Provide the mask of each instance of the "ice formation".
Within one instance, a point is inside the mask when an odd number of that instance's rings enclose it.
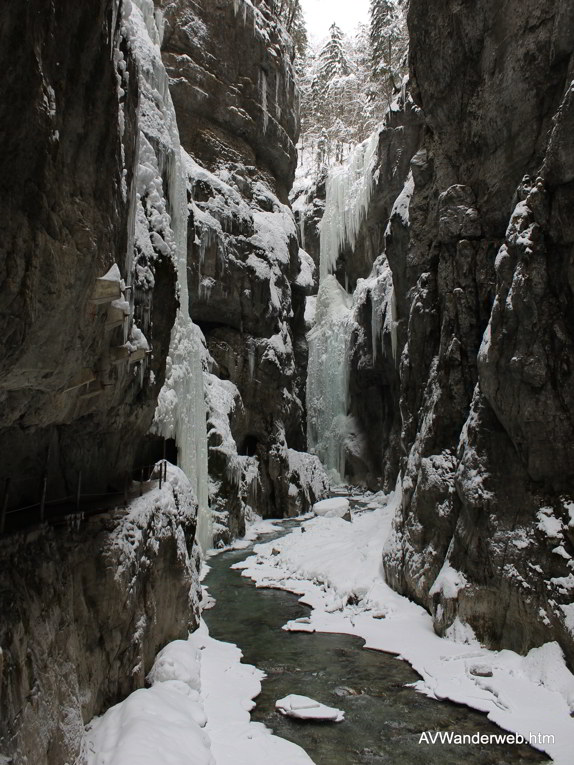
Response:
[[[335,276],[330,274],[321,281],[317,301],[315,324],[308,334],[309,356],[307,382],[308,444],[310,449],[321,459],[333,483],[339,483],[344,476],[344,442],[347,429],[349,356],[352,321],[351,316],[352,299],[338,282]]]
[[[348,499],[344,497],[334,497],[317,502],[313,506],[313,511],[315,515],[325,517],[336,517],[343,518],[350,514],[350,504]]]
[[[379,131],[375,130],[367,140],[355,148],[344,165],[333,167],[329,173],[326,188],[326,206],[320,229],[320,276],[321,280],[334,271],[339,254],[343,246],[347,245],[353,249],[360,227],[365,218],[374,185],[374,172],[379,141]]]
[[[149,237],[154,246],[166,246],[176,263],[180,305],[172,332],[164,386],[160,394],[154,424],[155,430],[165,438],[175,438],[178,448],[179,465],[192,482],[198,503],[197,539],[204,552],[212,546],[212,525],[208,502],[207,440],[202,357],[202,335],[190,319],[187,280],[187,239],[188,209],[185,172],[175,112],[169,90],[169,80],[161,59],[160,46],[163,27],[161,15],[156,11],[152,0],[135,0],[124,9],[124,22],[127,36],[138,62],[142,96],[140,111],[142,126],[140,141],[142,152],[138,172],[139,203],[144,192],[156,200],[154,213],[150,216],[136,219],[136,242],[142,238],[141,229],[147,226],[155,229]],[[163,239],[155,235],[156,230],[162,230]]]
[[[374,183],[374,170],[380,133],[377,129],[368,140],[358,146],[344,165],[331,169],[327,182],[325,211],[320,227],[320,281],[316,307],[315,324],[308,334],[309,354],[307,385],[308,441],[310,450],[319,456],[334,483],[340,482],[345,476],[345,441],[349,431],[348,402],[349,355],[353,322],[351,316],[353,300],[333,274],[342,246],[354,247],[361,224],[365,218]]]

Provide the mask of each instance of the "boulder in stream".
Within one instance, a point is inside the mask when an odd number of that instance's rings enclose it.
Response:
[[[350,521],[351,519],[350,504],[348,499],[343,497],[335,497],[317,502],[313,506],[313,511],[315,515],[325,517],[339,517]]]
[[[291,694],[276,702],[276,709],[283,715],[302,720],[309,720],[329,722],[342,722],[344,719],[344,711],[324,705],[308,697],[294,694]]]

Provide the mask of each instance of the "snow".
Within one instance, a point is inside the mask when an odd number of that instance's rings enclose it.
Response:
[[[315,515],[330,518],[339,517],[337,518],[342,518],[350,512],[350,504],[348,499],[341,497],[337,497],[333,498],[327,499],[318,502],[313,505],[313,511]]]
[[[320,461],[316,456],[303,452],[299,452],[292,449],[288,449],[288,457],[290,477],[291,481],[295,480],[302,489],[308,503],[314,498],[323,497],[328,493],[329,487],[329,483],[324,469]]]
[[[538,529],[551,539],[557,539],[561,537],[563,529],[563,525],[561,521],[553,515],[553,511],[551,507],[541,508],[537,514],[538,522]]]
[[[296,285],[303,288],[312,288],[315,280],[315,265],[310,255],[304,249],[299,249],[299,260],[300,268],[298,276],[295,282]]]
[[[395,201],[391,213],[391,217],[398,216],[405,227],[410,226],[409,215],[409,211],[411,199],[414,192],[414,177],[411,169],[404,186],[401,192]]]
[[[401,500],[400,488],[373,511],[360,514],[350,524],[339,518],[314,518],[287,536],[255,547],[255,555],[235,566],[262,587],[270,586],[295,592],[313,609],[310,617],[303,622],[296,620],[285,625],[286,630],[335,632],[362,637],[366,647],[396,654],[411,664],[421,677],[414,687],[432,698],[451,700],[485,712],[492,721],[506,730],[528,736],[532,732],[554,736],[554,742],[536,744],[560,765],[570,765],[574,743],[574,677],[567,668],[562,651],[556,642],[531,650],[525,657],[508,650],[493,651],[480,646],[470,626],[457,618],[444,639],[435,634],[431,616],[421,607],[396,593],[385,583],[381,570],[382,551]],[[445,570],[442,583],[456,587],[457,576]],[[574,627],[574,606],[569,615]],[[493,675],[486,678],[485,669]]]
[[[122,279],[119,267],[115,262],[104,276],[100,277],[100,279],[108,281],[117,282],[121,282]]]
[[[454,599],[458,596],[458,591],[462,589],[468,584],[463,574],[452,567],[446,559],[438,575],[429,592],[430,597],[436,594],[442,594],[447,599]]]
[[[254,706],[252,699],[259,694],[264,673],[252,666],[241,663],[242,652],[235,646],[212,639],[203,620],[198,630],[186,640],[178,640],[167,645],[158,655],[147,679],[151,687],[137,690],[102,716],[91,721],[87,728],[80,762],[84,765],[216,765],[267,765],[271,761],[280,765],[314,765],[307,754],[298,746],[275,736],[262,724],[251,722],[249,712]]]
[[[202,356],[203,336],[190,319],[187,280],[187,230],[188,214],[185,170],[182,155],[175,111],[169,91],[169,80],[162,61],[160,47],[163,30],[163,19],[151,0],[135,0],[124,7],[123,30],[137,62],[141,96],[140,113],[140,152],[136,186],[139,196],[135,220],[135,246],[151,260],[156,252],[173,258],[177,269],[180,305],[172,333],[166,368],[166,380],[159,397],[153,426],[154,430],[165,438],[175,438],[178,448],[178,462],[193,484],[199,506],[198,538],[204,551],[212,545],[211,519],[208,502],[207,445]],[[150,283],[152,276],[144,267],[139,275],[139,281]],[[145,338],[132,334],[132,342],[138,347],[144,347]],[[160,166],[168,168],[163,182]]]
[[[296,237],[296,225],[290,209],[285,206],[280,206],[276,201],[278,208],[272,212],[257,211],[253,212],[253,218],[257,232],[252,241],[262,247],[271,261],[283,265],[287,265],[290,259],[289,250],[289,236]]]
[[[137,690],[124,701],[108,710],[102,718],[94,720],[89,727],[84,744],[84,765],[157,765],[160,761],[164,765],[216,765],[209,749],[209,742],[202,729],[203,717],[198,695],[183,682],[168,681],[159,683],[150,688]]]
[[[304,317],[306,329],[311,329],[315,323],[316,312],[317,296],[308,296],[306,300]]]
[[[128,349],[132,352],[139,349],[140,350],[149,351],[150,347],[149,343],[143,332],[139,329],[134,321],[131,328],[129,340],[127,344]]]
[[[276,702],[276,709],[283,715],[302,720],[340,722],[344,721],[344,711],[324,705],[308,697],[294,694],[290,694]]]
[[[131,576],[138,567],[144,544],[146,531],[152,522],[154,526],[154,545],[162,537],[173,535],[174,523],[184,519],[195,518],[197,511],[192,485],[181,469],[168,463],[166,470],[166,479],[161,490],[157,487],[131,502],[122,517],[122,521],[112,533],[110,537],[110,554],[114,559],[115,576],[118,580]],[[192,575],[187,548],[183,533],[175,535],[179,559],[188,561],[188,574],[191,581]]]

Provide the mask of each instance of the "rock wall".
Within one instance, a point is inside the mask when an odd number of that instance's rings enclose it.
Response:
[[[134,468],[151,461],[160,439],[147,435],[156,409],[155,429],[180,441],[166,443],[171,458],[181,443],[183,411],[187,452],[199,447],[197,414],[204,406],[187,406],[202,387],[179,386],[179,374],[191,370],[186,351],[202,347],[191,372],[197,382],[204,370],[209,438],[210,499],[217,516],[219,539],[240,533],[251,508],[267,516],[303,512],[328,489],[321,465],[304,450],[304,302],[314,283],[312,259],[299,248],[294,218],[286,202],[296,163],[297,99],[291,63],[292,45],[266,3],[99,0],[84,8],[66,0],[19,9],[11,0],[0,9],[0,58],[5,70],[0,101],[0,166],[5,216],[0,263],[0,401],[0,487],[8,486],[8,510],[39,501],[44,485],[49,501],[122,489]],[[84,724],[141,685],[159,648],[197,626],[197,505],[191,484],[178,468],[169,468],[167,485],[125,507],[11,534],[1,540],[0,603],[4,617],[0,629],[0,749],[13,763],[74,763]],[[187,307],[187,285],[190,311],[205,333],[205,345],[178,302]],[[187,251],[189,284],[177,272]],[[165,69],[179,118],[177,126]]]
[[[174,265],[162,244],[162,230],[146,253],[133,247],[139,136],[138,111],[140,91],[134,58],[121,26],[123,4],[117,0],[97,0],[85,7],[66,0],[48,6],[38,1],[22,12],[21,3],[9,1],[0,10],[2,81],[0,113],[0,188],[3,200],[3,234],[0,246],[0,440],[2,447],[0,486],[10,477],[9,508],[39,501],[45,475],[49,500],[75,494],[80,472],[85,492],[95,492],[121,484],[132,469],[138,444],[149,427],[164,374],[169,338],[177,304]],[[112,285],[99,281],[114,266]],[[140,342],[142,329],[148,341]]]
[[[0,751],[16,765],[27,763],[62,765],[76,762],[85,724],[136,689],[142,687],[159,649],[172,640],[186,637],[199,623],[198,551],[193,544],[196,520],[196,506],[190,484],[180,470],[170,467],[167,482],[129,505],[82,521],[71,519],[56,527],[37,529],[1,540],[0,599],[1,612]]]
[[[2,508],[10,510],[38,501],[44,484],[48,503],[81,493],[90,495],[89,510],[108,508],[113,500],[100,497],[125,486],[149,429],[165,374],[171,332],[178,302],[175,219],[179,138],[159,49],[151,2],[96,2],[82,9],[64,0],[46,7],[2,6],[2,56],[6,56],[0,114],[2,180],[7,212],[1,264],[2,291],[0,320],[4,345],[0,373],[2,396],[0,477],[10,479],[8,496],[3,491]],[[197,624],[198,609],[195,498],[189,481],[174,467],[163,493],[153,492],[129,506],[87,520],[81,515],[54,526],[69,505],[46,506],[47,525],[1,538],[0,750],[15,763],[58,764],[75,762],[85,722],[142,684],[157,652],[167,641],[186,636]],[[32,515],[8,515],[8,532],[40,519],[37,508]]]
[[[548,640],[559,639],[570,663],[574,662],[572,492],[574,474],[572,376],[574,328],[572,309],[573,236],[569,220],[573,202],[572,144],[574,48],[573,11],[567,2],[478,2],[411,0],[409,18],[411,42],[409,95],[400,100],[381,134],[377,184],[371,205],[374,239],[366,220],[357,244],[361,278],[355,294],[356,335],[351,363],[350,406],[371,446],[353,470],[360,481],[379,476],[390,489],[399,470],[403,475],[403,502],[383,561],[388,582],[432,611],[438,632],[446,632],[457,617],[471,625],[480,639],[491,646],[525,651]],[[369,239],[383,250],[367,275]],[[394,122],[396,144],[386,151],[384,137]],[[385,178],[388,204],[378,185]],[[344,253],[338,265],[345,272]]]
[[[301,487],[289,468],[289,450],[305,450],[304,396],[306,352],[304,315],[305,297],[313,288],[313,262],[300,248],[293,214],[285,202],[294,177],[298,129],[297,95],[292,64],[292,44],[266,2],[249,4],[239,0],[207,0],[198,2],[155,3],[166,11],[162,52],[177,113],[182,144],[189,157],[187,165],[191,217],[188,242],[190,314],[204,333],[208,354],[207,393],[211,503],[224,538],[242,531],[248,507],[265,516],[289,514],[295,491],[305,508],[315,497],[308,487]]]

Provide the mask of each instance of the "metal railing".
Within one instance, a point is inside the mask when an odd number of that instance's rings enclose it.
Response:
[[[20,479],[6,478],[0,508],[0,534],[5,534],[8,520],[21,519],[22,523],[14,522],[18,530],[54,519],[48,517],[47,508],[67,509],[65,513],[61,513],[57,518],[86,514],[87,505],[91,506],[90,516],[107,510],[100,506],[113,499],[117,501],[123,499],[124,505],[132,498],[141,496],[151,488],[154,483],[159,483],[160,490],[167,479],[167,459],[163,459],[152,465],[139,466],[126,475],[123,490],[95,493],[82,493],[82,471],[78,473],[74,494],[52,498],[48,497],[49,477],[47,473],[41,478],[39,501],[13,508],[9,507],[10,498],[18,484],[30,483],[30,478]],[[29,517],[25,518],[24,513],[28,513]]]

